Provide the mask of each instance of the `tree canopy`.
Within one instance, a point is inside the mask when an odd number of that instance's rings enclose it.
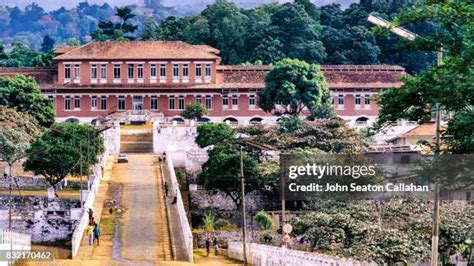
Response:
[[[412,43],[404,44],[424,51],[432,51],[443,47],[443,63],[439,66],[434,66],[404,80],[404,85],[399,89],[390,90],[382,94],[379,101],[381,109],[378,121],[379,126],[401,119],[407,119],[413,121],[425,122],[432,119],[435,103],[441,104],[444,116],[448,120],[447,129],[444,134],[447,138],[447,151],[457,153],[469,153],[474,151],[474,122],[473,118],[474,94],[474,61],[474,43],[473,39],[474,27],[472,23],[474,11],[472,4],[468,1],[457,1],[433,2],[427,1],[404,11],[396,18],[395,23],[434,23],[438,25],[440,30],[426,34],[422,38],[418,38]]]
[[[197,132],[198,134],[195,140],[199,147],[203,148],[211,145],[215,145],[230,139],[234,136],[234,131],[231,127],[224,123],[205,123],[197,127]]]
[[[196,102],[194,103],[186,104],[185,109],[182,113],[182,116],[187,119],[196,120],[198,120],[202,118],[203,116],[208,114],[208,111],[206,107],[201,103]]]
[[[11,164],[20,158],[26,156],[26,151],[40,133],[40,128],[36,120],[31,116],[25,113],[18,112],[14,109],[3,106],[0,105],[0,155],[1,159]]]
[[[265,77],[265,89],[259,93],[259,105],[264,111],[271,112],[275,114],[282,114],[299,115],[306,108],[312,113],[318,113],[318,111],[326,109],[332,109],[331,99],[332,99],[326,80],[319,66],[295,59],[285,59],[278,62],[275,66]],[[277,102],[283,108],[276,108]]]
[[[81,175],[88,175],[90,166],[97,162],[97,156],[103,152],[103,138],[96,132],[94,127],[90,125],[83,125],[75,123],[69,123],[68,122],[55,124],[52,128],[47,129],[41,137],[33,143],[28,152],[32,154],[23,165],[25,170],[35,172],[36,174],[43,175],[50,184],[53,187],[68,175],[78,176]],[[34,154],[40,150],[42,154]]]
[[[135,38],[131,35],[137,30],[138,26],[132,24],[128,21],[134,18],[135,14],[132,13],[132,9],[129,7],[116,7],[116,15],[119,19],[119,22],[115,23],[112,21],[101,21],[98,26],[98,28],[92,35],[93,40],[98,41],[106,41],[110,40],[121,41],[133,40]]]
[[[55,115],[53,106],[50,100],[42,94],[37,84],[33,78],[20,75],[15,77],[0,77],[0,105],[6,106],[14,109],[20,112],[24,112],[29,114],[35,118],[41,126],[48,127],[54,123]]]

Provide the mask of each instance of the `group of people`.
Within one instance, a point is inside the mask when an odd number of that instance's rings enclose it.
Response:
[[[219,246],[218,245],[218,241],[216,237],[214,237],[212,241],[212,244],[215,252],[215,256],[219,255],[218,254],[218,250]],[[205,244],[206,250],[206,254],[208,257],[210,253],[211,241],[209,237],[206,240]]]
[[[99,225],[95,222],[93,215],[93,210],[89,208],[88,212],[89,216],[89,223],[87,227],[88,241],[90,246],[91,245],[93,245],[97,240],[97,245],[99,245],[99,238],[100,234],[101,234]]]

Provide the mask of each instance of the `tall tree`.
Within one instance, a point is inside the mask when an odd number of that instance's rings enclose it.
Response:
[[[394,22],[404,24],[426,22],[438,24],[440,28],[439,31],[429,33],[411,43],[404,44],[425,51],[432,51],[442,46],[444,51],[444,59],[441,66],[434,66],[427,70],[406,78],[403,86],[399,89],[390,90],[381,95],[379,102],[381,110],[378,122],[379,126],[400,119],[405,119],[422,122],[432,119],[434,103],[440,103],[443,108],[443,112],[447,114],[447,130],[443,133],[447,136],[448,151],[456,153],[469,153],[473,151],[474,143],[474,127],[472,123],[474,100],[474,67],[474,42],[472,36],[474,36],[474,27],[471,22],[474,18],[474,8],[468,0],[454,1],[437,2],[425,1],[401,13]]]
[[[204,123],[206,124],[199,125],[197,129],[198,134],[196,138],[196,142],[199,147],[203,148],[211,145],[215,145],[222,142],[226,141],[230,139],[234,136],[235,132],[231,127],[224,123]]]
[[[116,15],[119,19],[119,23],[115,23],[111,21],[101,21],[98,26],[97,30],[91,34],[93,39],[97,41],[105,41],[110,40],[121,41],[132,40],[136,38],[132,34],[137,30],[138,26],[132,24],[128,22],[128,21],[136,16],[136,15],[132,13],[132,9],[129,7],[117,7],[116,10]]]
[[[35,118],[41,126],[49,127],[54,123],[55,115],[53,106],[50,100],[45,96],[41,92],[38,85],[32,77],[20,76],[14,77],[0,77],[0,106],[6,106],[15,109],[20,112],[24,112],[29,114]]]
[[[265,76],[265,89],[259,93],[260,99],[259,104],[262,109],[267,112],[271,112],[277,114],[301,114],[305,107],[312,112],[324,107],[329,106],[331,99],[328,86],[324,76],[319,66],[295,59],[284,59],[276,64],[274,68]],[[276,103],[281,103],[282,108],[277,108]]]
[[[45,53],[48,53],[52,51],[54,47],[54,40],[48,35],[47,35],[43,38],[43,42],[41,46],[41,51]]]
[[[33,171],[38,174],[43,175],[53,188],[68,175],[80,176],[80,174],[87,175],[91,165],[97,162],[97,156],[104,151],[103,142],[103,138],[95,132],[95,128],[90,125],[83,125],[75,123],[66,123],[55,124],[53,128],[47,129],[45,133],[32,145],[28,152],[32,154],[23,165],[26,171]],[[39,151],[43,152],[40,154],[35,154]]]

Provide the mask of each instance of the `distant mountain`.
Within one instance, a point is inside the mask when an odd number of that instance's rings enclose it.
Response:
[[[33,2],[37,3],[46,10],[53,10],[58,9],[63,6],[67,8],[71,8],[77,6],[78,3],[83,2],[87,2],[90,4],[100,4],[107,3],[112,6],[120,6],[134,4],[143,4],[145,0],[58,0],[54,1],[48,0],[6,0],[1,1],[0,6],[4,5],[9,6],[17,6],[24,7]],[[207,5],[212,3],[216,0],[162,0],[162,3],[166,6],[178,7],[180,13],[199,12]],[[291,0],[234,0],[235,3],[244,8],[249,8],[272,2],[286,2]],[[358,2],[355,0],[314,0],[313,2],[318,6],[320,6],[332,3],[339,3],[344,8],[348,7],[351,3]]]

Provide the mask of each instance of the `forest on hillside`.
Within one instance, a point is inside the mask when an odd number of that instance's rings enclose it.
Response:
[[[35,65],[46,66],[51,64],[51,49],[55,46],[66,44],[78,45],[92,41],[163,40],[180,40],[195,44],[207,44],[220,49],[224,64],[271,64],[288,57],[301,59],[311,63],[326,64],[395,64],[403,66],[413,73],[425,68],[434,62],[434,54],[430,52],[411,52],[398,37],[391,35],[374,35],[367,20],[368,15],[374,12],[386,18],[392,18],[405,7],[417,4],[416,0],[362,0],[343,10],[339,4],[331,4],[317,7],[308,0],[296,0],[285,4],[272,3],[248,9],[241,8],[231,1],[223,0],[216,0],[214,4],[209,5],[197,15],[181,16],[172,8],[163,6],[160,1],[147,1],[144,6],[132,5],[122,8],[114,8],[107,4],[99,5],[83,2],[71,9],[61,8],[48,12],[36,4],[29,5],[23,9],[16,7],[0,7],[0,38],[4,48],[0,47],[0,65]],[[436,31],[436,24],[406,25],[411,30],[422,35]]]

